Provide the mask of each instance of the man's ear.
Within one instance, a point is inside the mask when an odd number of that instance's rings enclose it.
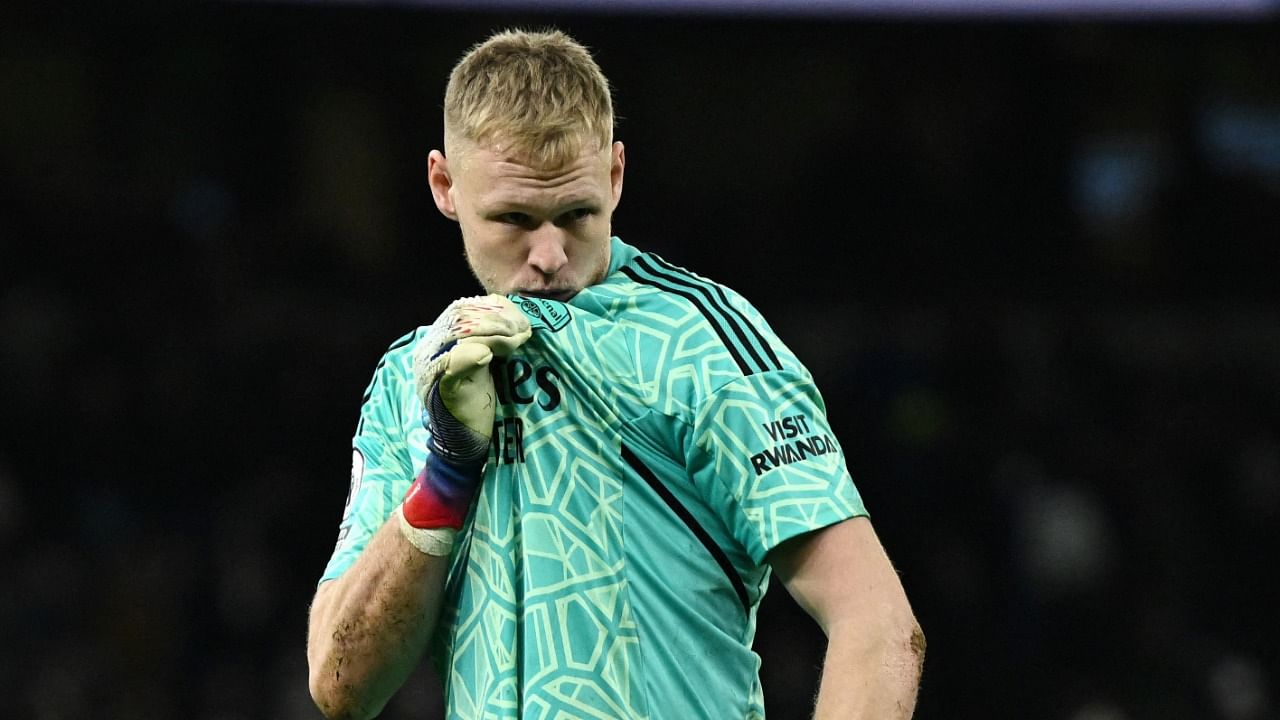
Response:
[[[440,150],[431,150],[428,159],[428,180],[435,204],[439,211],[451,220],[457,221],[458,217],[452,194],[454,183],[449,167],[448,160]]]
[[[625,163],[625,155],[623,143],[619,141],[613,143],[611,150],[611,158],[610,177],[612,201],[615,209],[619,202],[622,192]]]

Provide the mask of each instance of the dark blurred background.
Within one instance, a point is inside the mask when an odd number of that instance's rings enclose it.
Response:
[[[426,153],[441,144],[440,97],[452,62],[497,27],[558,25],[592,47],[615,88],[629,173],[614,229],[625,239],[733,287],[754,301],[817,377],[859,487],[930,639],[918,717],[1093,720],[1277,718],[1276,524],[1280,517],[1280,29],[1272,19],[929,19],[466,13],[397,6],[171,5],[0,10],[0,602],[0,685],[8,718],[312,718],[304,658],[306,606],[336,538],[360,394],[387,343],[473,289],[454,226],[435,212],[425,183]],[[770,718],[807,718],[823,637],[776,584],[761,613],[759,641]],[[425,670],[388,706],[387,718],[438,718],[438,683]]]

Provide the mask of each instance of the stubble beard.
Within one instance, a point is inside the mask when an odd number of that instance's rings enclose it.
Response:
[[[492,294],[507,295],[515,293],[519,289],[502,287],[497,277],[486,277],[474,259],[464,236],[463,246],[464,259],[471,273],[485,293]],[[598,263],[591,271],[585,282],[580,285],[576,284],[572,286],[575,295],[585,289],[603,281],[607,273],[611,257],[611,247],[606,244],[606,251],[602,253]],[[611,234],[603,241],[607,244],[611,243]]]

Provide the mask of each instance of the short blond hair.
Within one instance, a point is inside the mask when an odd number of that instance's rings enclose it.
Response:
[[[614,119],[609,83],[587,48],[563,32],[554,30],[542,31],[507,30],[496,33],[470,49],[452,70],[445,95],[445,146],[462,139],[490,149],[500,142],[506,155],[539,167],[561,167],[588,151],[599,151],[612,144]]]

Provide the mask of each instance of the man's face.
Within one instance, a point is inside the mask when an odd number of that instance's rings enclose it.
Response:
[[[515,293],[567,301],[585,287],[602,280],[610,260],[611,217],[621,195],[624,160],[622,143],[584,154],[562,167],[547,170],[531,167],[504,155],[500,149],[459,142],[447,159],[438,151],[433,151],[429,160],[429,176],[434,199],[441,213],[459,222],[468,262],[486,292],[504,294]]]

